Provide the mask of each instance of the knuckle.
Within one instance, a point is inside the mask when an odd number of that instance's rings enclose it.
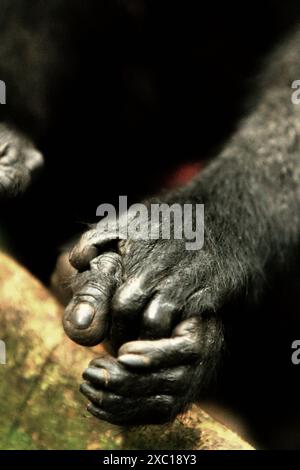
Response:
[[[95,258],[91,261],[90,266],[98,271],[101,271],[101,275],[113,277],[119,280],[122,273],[122,264],[120,256],[116,253],[112,252],[107,252]]]
[[[90,360],[89,367],[107,368],[111,366],[112,358],[108,354],[103,352],[103,355],[101,355],[91,361]]]
[[[72,266],[79,271],[87,268],[92,260],[98,256],[98,250],[96,246],[91,243],[86,234],[81,237],[81,238],[77,245],[71,250],[69,257],[69,261]]]
[[[142,307],[147,300],[148,296],[151,294],[150,289],[146,289],[147,283],[142,276],[138,276],[130,279],[123,285],[118,289],[113,299],[113,310],[117,312],[128,313],[136,310]]]
[[[118,315],[124,313],[130,308],[132,296],[133,296],[133,292],[130,285],[125,284],[118,289],[113,298],[113,300],[112,305],[114,314]]]

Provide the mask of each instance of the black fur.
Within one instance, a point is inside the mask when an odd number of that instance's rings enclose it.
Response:
[[[182,9],[182,2],[162,6],[155,2],[97,1],[32,1],[29,8],[26,1],[1,1],[0,44],[0,78],[7,82],[7,105],[0,108],[4,125],[13,125],[24,132],[50,155],[47,171],[42,179],[44,195],[55,186],[50,214],[45,223],[43,243],[57,242],[73,230],[65,225],[65,218],[72,220],[85,213],[87,218],[102,200],[95,200],[130,192],[137,197],[148,190],[157,164],[164,170],[183,156],[192,160],[201,153],[214,158],[194,180],[183,188],[163,193],[153,200],[171,203],[205,203],[205,245],[201,251],[186,252],[183,240],[141,242],[130,240],[119,246],[97,228],[87,232],[72,253],[71,263],[82,272],[74,284],[75,297],[65,316],[65,327],[70,337],[82,344],[95,344],[109,335],[117,356],[98,359],[85,371],[82,391],[91,401],[90,412],[103,419],[122,424],[168,421],[205,391],[222,360],[230,316],[258,305],[269,287],[281,276],[288,277],[297,268],[300,228],[300,108],[291,103],[291,82],[300,78],[300,36],[297,27],[283,40],[282,33],[300,16],[296,2],[288,2],[282,10],[278,2],[266,2],[265,9],[250,7],[246,20],[242,10],[239,22],[231,20],[236,7],[229,5],[216,17],[214,8],[203,11],[196,7]],[[3,196],[23,189],[30,182],[31,168],[25,166],[22,147],[18,163],[24,166],[24,182],[3,183],[0,155],[0,189]],[[78,317],[72,313],[79,302],[92,303],[94,322],[86,329],[75,325]],[[279,38],[283,41],[265,62],[254,87],[248,79],[257,68],[257,58],[262,59]],[[41,241],[37,226],[29,235],[34,239],[28,249]],[[218,35],[208,34],[213,21],[217,22]],[[23,204],[32,211],[33,192]],[[37,215],[34,211],[26,216],[30,227]],[[273,23],[265,31],[271,5]],[[141,167],[147,165],[147,178],[142,178]],[[83,321],[87,321],[89,312],[85,309]],[[201,63],[208,49],[207,60]],[[35,270],[41,269],[35,260]]]
[[[176,379],[173,380],[174,388],[158,410],[160,386],[154,391],[150,388],[140,394],[146,396],[138,407],[133,397],[131,407],[125,399],[123,410],[117,397],[113,399],[106,390],[117,390],[113,378],[109,378],[110,368],[108,360],[105,391],[93,396],[91,386],[84,385],[82,391],[96,405],[89,409],[95,415],[118,423],[158,421],[170,419],[188,403],[196,399],[207,378],[215,369],[222,351],[222,310],[237,302],[241,305],[258,301],[267,284],[271,283],[276,272],[289,272],[298,256],[300,228],[300,166],[299,153],[300,109],[291,102],[291,83],[300,72],[300,65],[297,66],[300,34],[296,32],[274,55],[261,79],[262,88],[260,98],[247,118],[243,119],[236,131],[220,153],[199,176],[182,189],[167,193],[158,198],[159,202],[178,203],[205,203],[205,245],[201,251],[186,251],[183,240],[142,242],[128,239],[122,249],[125,281],[112,298],[112,339],[118,351],[118,361],[114,366],[122,377],[124,366],[130,370],[161,369],[168,375],[176,365],[181,368],[186,364],[186,373],[189,386],[187,394],[179,394]],[[71,255],[72,264],[79,269],[87,268],[91,258],[100,254],[110,237],[101,231],[101,225],[86,234]],[[102,360],[98,375],[94,368],[85,371],[85,378],[97,387],[106,363]],[[192,338],[188,330],[178,339],[174,325],[182,321],[182,329],[190,318],[194,318]],[[135,374],[124,379],[128,388],[119,393],[125,397],[135,389]],[[145,372],[145,382],[152,381],[150,372]],[[99,247],[94,254],[90,254],[90,247]],[[149,394],[157,395],[157,400],[147,398]]]

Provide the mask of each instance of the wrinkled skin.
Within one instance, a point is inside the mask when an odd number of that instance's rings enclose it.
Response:
[[[40,236],[40,219],[33,213],[31,233],[38,233],[37,242],[53,244],[52,229],[64,232],[62,221],[70,217],[69,207],[82,201],[88,206],[88,195],[92,189],[92,205],[98,203],[98,187],[113,187],[117,195],[130,175],[129,186],[145,186],[150,168],[167,160],[182,161],[199,155],[216,156],[189,186],[158,198],[159,202],[205,204],[205,243],[203,249],[191,253],[185,249],[184,240],[161,240],[145,242],[130,239],[120,242],[115,235],[104,233],[101,225],[85,234],[72,253],[71,262],[78,271],[72,280],[73,297],[64,317],[64,328],[72,340],[87,346],[110,339],[115,354],[96,360],[84,374],[83,392],[91,403],[89,410],[99,418],[122,424],[168,421],[198,398],[217,370],[222,354],[227,324],[225,314],[239,301],[238,313],[243,319],[243,306],[257,300],[276,271],[288,280],[291,266],[298,261],[300,233],[300,121],[299,108],[291,102],[291,83],[300,76],[298,33],[270,61],[261,75],[249,115],[237,125],[234,103],[240,103],[239,92],[233,103],[229,91],[240,88],[240,81],[253,57],[247,53],[251,44],[272,40],[269,5],[264,17],[262,2],[252,2],[245,17],[243,4],[237,17],[235,4],[223,18],[227,5],[216,16],[215,5],[211,5],[211,14],[206,18],[203,6],[183,8],[181,2],[74,1],[2,0],[0,20],[0,78],[7,81],[8,104],[0,107],[2,123],[11,122],[37,142],[46,131],[55,160],[50,167],[44,198],[53,192],[53,182],[62,181],[56,199],[57,206],[67,202],[47,227],[45,239]],[[19,194],[26,189],[42,161],[32,144],[17,131],[0,125],[0,199]],[[282,23],[287,12],[284,8],[278,12]],[[216,93],[221,81],[226,93]],[[139,163],[152,162],[140,171]],[[41,264],[48,258],[37,253]],[[84,89],[84,100],[77,92]],[[227,35],[230,41],[222,47]]]
[[[80,390],[92,402],[87,409],[95,416],[117,424],[163,423],[171,420],[197,397],[199,390],[203,391],[216,371],[223,347],[223,324],[219,314],[223,305],[244,289],[243,276],[238,274],[240,267],[234,256],[231,245],[219,247],[215,241],[218,226],[212,218],[210,230],[211,236],[202,250],[186,250],[186,239],[178,240],[117,240],[115,230],[122,227],[122,220],[109,231],[103,223],[85,233],[70,254],[71,265],[79,271],[73,284],[74,296],[66,311],[64,322],[65,330],[71,339],[83,345],[95,345],[108,338],[115,351],[115,359],[109,355],[93,362],[83,374],[85,381]],[[193,184],[188,190],[192,198],[194,189]],[[169,194],[168,198],[178,197],[176,192]]]
[[[31,183],[33,177],[37,170],[41,168],[43,164],[43,158],[40,152],[36,150],[35,146],[23,135],[16,130],[6,125],[1,124],[0,127],[0,199],[15,197],[23,193]]]
[[[210,367],[214,369],[222,349],[222,327],[219,320],[211,313],[216,309],[217,298],[213,299],[204,277],[209,272],[212,280],[216,268],[208,260],[208,255],[203,251],[187,251],[183,240],[123,240],[118,242],[111,233],[107,233],[100,222],[97,228],[86,233],[72,252],[70,258],[72,264],[80,271],[73,286],[74,296],[66,311],[64,325],[67,334],[75,341],[84,345],[94,345],[109,337],[118,358],[107,356],[93,362],[84,373],[86,383],[81,386],[81,391],[92,403],[88,409],[94,415],[117,424],[160,423],[174,418],[194,397],[195,391],[205,384]],[[114,241],[121,254],[114,252],[105,252],[105,247]]]
[[[93,229],[86,232],[70,254],[70,262],[78,271],[79,288],[74,282],[75,313],[73,302],[67,309],[64,324],[69,336],[81,344],[90,345],[109,337],[115,350],[116,358],[107,357],[92,363],[84,373],[85,384],[81,387],[82,393],[90,400],[89,411],[97,417],[119,424],[164,422],[172,419],[190,403],[196,400],[216,371],[222,355],[225,320],[223,313],[237,305],[241,316],[244,307],[258,301],[267,284],[271,284],[276,273],[289,272],[299,254],[300,208],[299,110],[290,100],[290,85],[295,75],[295,51],[300,46],[297,33],[279,52],[275,62],[270,62],[262,81],[264,85],[261,100],[213,162],[187,186],[158,197],[157,201],[172,204],[201,203],[205,204],[205,241],[202,249],[190,251],[185,248],[185,239],[153,240],[119,239],[115,230],[104,229],[101,222]],[[106,252],[111,252],[114,268],[99,269]],[[122,266],[122,274],[115,275],[119,261]],[[122,217],[117,225],[122,228]],[[79,282],[84,277],[84,286]]]
[[[175,328],[170,338],[151,341],[143,340],[126,343],[118,350],[118,359],[108,356],[96,359],[90,363],[82,377],[87,381],[81,385],[81,391],[91,402],[87,409],[95,416],[116,424],[156,424],[163,423],[175,418],[193,398],[194,387],[198,387],[202,384],[206,366],[202,362],[209,362],[218,351],[215,344],[209,344],[217,337],[215,321],[199,322],[194,318],[183,322]]]

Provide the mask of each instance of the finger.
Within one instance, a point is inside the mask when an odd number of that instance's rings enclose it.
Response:
[[[66,333],[72,340],[82,345],[91,346],[98,344],[102,341],[107,334],[110,321],[109,322],[110,301],[117,287],[120,285],[122,277],[122,266],[120,256],[115,253],[110,252],[102,255],[92,261],[90,270],[78,276],[78,287],[75,283],[75,293],[72,300],[66,309],[63,321],[63,325]]]
[[[192,318],[183,322],[176,327],[171,338],[163,339],[152,341],[143,340],[131,342],[123,345],[119,350],[118,355],[118,359],[122,364],[131,368],[139,368],[137,369],[169,367],[188,364],[196,360],[201,356],[202,342],[204,339],[202,325],[198,318]]]
[[[124,213],[116,220],[114,217],[110,218],[105,217],[92,229],[83,234],[77,245],[75,246],[70,254],[70,262],[79,272],[89,268],[90,261],[99,255],[101,250],[103,251],[104,247],[113,243],[116,251],[123,254],[125,253],[125,240],[127,240],[127,226],[128,222],[126,213]]]
[[[112,305],[112,322],[111,337],[115,348],[118,348],[120,345],[140,336],[140,324],[139,317],[145,307],[151,298],[155,293],[155,283],[148,280],[147,272],[142,274],[132,277],[117,290],[113,298]]]
[[[174,400],[173,396],[163,395],[142,398],[138,399],[126,398],[107,392],[97,390],[85,383],[80,386],[80,390],[83,395],[91,401],[91,405],[88,405],[88,411],[97,417],[108,421],[114,424],[128,424],[141,423],[141,419],[149,424],[153,424],[168,421],[173,413],[174,405]]]
[[[143,339],[153,339],[166,338],[170,336],[173,328],[180,314],[180,310],[178,306],[167,299],[171,298],[165,294],[159,294],[151,300],[149,304],[146,308],[142,316],[141,331],[140,337]]]
[[[116,361],[112,368],[109,364],[104,367],[98,367],[91,365],[84,371],[83,376],[85,380],[99,389],[116,393],[123,396],[132,397],[150,396],[159,393],[177,395],[183,394],[189,386],[188,380],[189,368],[184,366],[146,374],[137,374],[133,373]]]
[[[123,424],[119,422],[117,417],[110,413],[105,412],[105,411],[91,403],[87,405],[87,411],[91,414],[98,419],[109,422],[110,423],[116,425],[120,425]]]
[[[94,258],[98,257],[101,251],[104,247],[113,242],[117,242],[114,244],[117,251],[119,235],[117,228],[117,223],[112,223],[105,224],[100,222],[96,227],[84,233],[81,237],[79,241],[72,250],[70,254],[70,262],[74,268],[81,272],[89,268],[91,262]]]

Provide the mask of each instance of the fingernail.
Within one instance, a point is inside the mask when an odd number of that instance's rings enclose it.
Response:
[[[89,367],[84,372],[82,376],[86,380],[100,384],[98,383],[100,383],[106,386],[107,386],[109,382],[110,376],[109,372],[105,369]]]
[[[149,366],[150,364],[150,360],[148,357],[134,354],[124,354],[118,358],[118,361],[122,363],[123,365],[131,367],[142,367]]]
[[[92,245],[85,245],[79,242],[79,244],[74,247],[71,251],[69,257],[70,264],[79,271],[83,271],[89,268],[89,264],[92,260],[98,256],[98,250],[96,246]]]
[[[81,303],[75,307],[71,313],[69,319],[76,328],[80,329],[84,329],[88,328],[91,324],[93,320],[95,314],[95,310],[93,306],[91,304],[87,303]]]

